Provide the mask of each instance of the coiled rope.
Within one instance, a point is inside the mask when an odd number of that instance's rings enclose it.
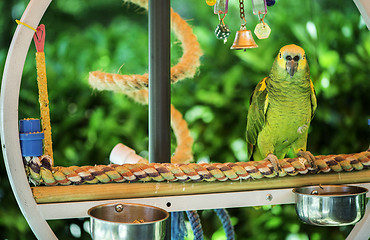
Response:
[[[304,174],[315,171],[305,158],[300,157],[296,158],[287,158],[279,160],[282,171],[278,173],[275,172],[271,163],[265,160],[261,161],[217,163],[193,163],[185,164],[163,163],[146,163],[130,164],[116,165],[118,164],[89,166],[52,167],[49,162],[50,157],[46,155],[39,157],[24,157],[26,169],[29,174],[30,180],[36,185],[55,185],[90,184],[116,182],[133,182],[166,181],[170,182],[177,181],[185,182],[190,181],[206,181],[210,182],[217,181],[254,179],[269,178],[277,176]],[[370,168],[370,151],[365,151],[360,153],[332,155],[324,155],[316,156],[315,162],[318,167],[320,172],[327,172],[332,171],[337,172],[344,171],[361,170],[366,168]]]
[[[226,239],[229,240],[234,240],[235,238],[234,230],[232,225],[231,222],[230,217],[226,210],[227,209],[214,209],[214,210],[219,218],[221,222],[226,235]]]
[[[171,239],[176,240],[183,240],[186,235],[187,237],[187,231],[184,220],[184,216],[183,212],[171,212]],[[221,222],[226,235],[226,240],[234,240],[235,236],[233,227],[231,223],[230,217],[226,210],[227,209],[213,209],[219,218]],[[188,211],[187,213],[194,235],[196,235],[195,239],[203,239],[203,233],[201,230],[201,226],[199,214],[195,211]]]
[[[197,212],[198,211],[186,211],[186,213],[188,217],[190,224],[191,222],[191,226],[194,236],[194,240],[203,240],[203,232],[199,216]]]

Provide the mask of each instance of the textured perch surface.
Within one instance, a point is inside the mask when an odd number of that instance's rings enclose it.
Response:
[[[168,181],[166,182],[180,181],[184,182],[191,181],[206,181],[210,182],[217,181],[255,179],[260,179],[265,177],[270,178],[277,176],[295,175],[300,174],[316,173],[306,159],[301,157],[295,158],[288,158],[279,160],[281,171],[277,173],[273,170],[273,166],[269,161],[247,162],[207,163],[202,163],[176,164],[171,163],[125,164],[121,165],[113,164],[109,165],[58,167],[52,167],[50,164],[50,156],[45,155],[42,157],[34,157],[30,159],[26,159],[26,168],[32,182],[36,185],[72,185],[104,183],[115,182],[134,182],[138,181],[145,182],[156,181],[154,182]],[[315,162],[318,167],[318,172],[327,172],[332,171],[336,172],[358,170],[370,167],[370,151],[360,153],[335,155],[317,156]]]
[[[124,199],[150,197],[173,196],[196,194],[219,193],[270,189],[289,188],[323,184],[338,184],[361,183],[365,183],[370,181],[370,169],[350,172],[332,172],[324,174],[292,176],[277,178],[265,178],[255,181],[251,179],[242,181],[208,182],[150,182],[144,183],[140,182],[132,183],[88,184],[63,186],[44,186],[32,187],[33,194],[37,203],[52,203],[63,202],[86,201],[104,200],[111,199]]]
[[[51,186],[40,186],[31,188],[38,203],[126,198],[178,195],[267,189],[296,187],[317,184],[336,184],[370,182],[370,152],[360,152],[362,153],[320,156],[316,156],[316,163],[319,168],[320,175],[316,173],[304,158],[288,158],[279,160],[283,171],[278,173],[274,172],[271,163],[267,161],[226,163],[174,164],[164,163],[109,165],[60,167],[51,167],[47,156],[28,159],[27,168],[31,182],[37,185],[53,185]]]

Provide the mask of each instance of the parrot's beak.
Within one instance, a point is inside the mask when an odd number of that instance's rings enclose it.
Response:
[[[286,69],[290,76],[293,77],[297,70],[298,66],[298,62],[293,60],[289,60],[291,61],[287,61],[286,64]]]

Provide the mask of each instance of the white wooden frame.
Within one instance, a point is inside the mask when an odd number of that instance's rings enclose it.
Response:
[[[294,203],[294,196],[291,189],[283,189],[205,194],[148,198],[126,199],[103,201],[46,204],[37,204],[34,199],[24,168],[20,149],[18,123],[18,106],[20,86],[23,69],[28,50],[34,34],[32,30],[22,25],[18,25],[11,43],[5,65],[2,82],[0,102],[1,136],[2,147],[5,164],[12,189],[21,211],[37,238],[49,240],[57,238],[45,220],[52,219],[61,219],[83,217],[87,216],[86,211],[91,207],[102,203],[122,201],[127,202],[143,203],[158,206],[169,211],[239,207],[265,205],[268,204],[285,204]],[[36,28],[50,3],[52,0],[31,0],[26,9],[20,21]],[[370,215],[368,210],[366,215],[355,227],[347,239],[367,239],[370,234]],[[368,27],[370,30],[370,22],[369,18],[370,10],[370,2],[366,0],[354,0]],[[356,184],[370,189],[370,183]],[[172,206],[167,206],[169,202]],[[212,201],[208,200],[212,197]]]

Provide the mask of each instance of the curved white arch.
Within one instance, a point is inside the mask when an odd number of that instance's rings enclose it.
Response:
[[[370,1],[366,0],[353,0],[358,9],[364,20],[367,26],[368,30],[370,30]]]
[[[19,139],[18,120],[18,109],[20,85],[25,61],[34,33],[34,31],[22,25],[18,25],[12,40],[7,57],[4,70],[1,89],[0,104],[1,140],[4,160],[10,183],[14,194],[22,213],[26,219],[34,234],[40,239],[44,239],[48,240],[57,238],[40,212],[36,203],[33,197],[25,171],[21,154]],[[24,12],[20,21],[36,28],[44,14],[51,1],[52,0],[31,0]]]
[[[20,24],[16,30],[11,43],[5,65],[4,70],[0,98],[0,120],[1,142],[5,164],[11,186],[22,213],[26,219],[32,230],[38,239],[57,239],[57,238],[40,212],[29,186],[27,177],[25,173],[20,149],[18,123],[18,106],[20,86],[23,69],[25,61],[32,39],[34,32],[30,29]],[[52,0],[31,0],[23,14],[21,21],[35,28],[37,27],[40,21],[51,1]],[[369,5],[365,4],[365,0],[354,0],[361,14],[363,15],[369,29],[370,24],[369,19]],[[366,236],[367,232],[365,221],[369,221],[369,214],[363,220],[363,224],[356,226],[356,231],[348,237],[351,239],[360,233]],[[52,205],[53,209],[57,207]]]

